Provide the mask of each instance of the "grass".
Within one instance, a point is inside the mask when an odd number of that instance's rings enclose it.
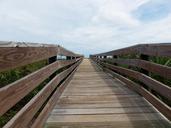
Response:
[[[0,73],[0,84],[1,82],[0,88],[1,88],[8,85],[13,82],[33,72],[47,65],[47,60],[41,60],[43,61],[35,62],[35,63],[24,66],[7,71],[3,72]],[[47,79],[44,81],[37,87],[31,92],[27,95],[19,102],[9,110],[6,113],[0,117],[0,127],[3,127],[17,112],[27,103],[44,87],[49,80]]]
[[[17,112],[21,110],[38,92],[51,80],[58,74],[63,71],[70,67],[72,65],[69,65],[59,69],[56,71],[49,77],[40,84],[32,91],[21,100],[9,110],[3,115],[0,118],[0,128],[4,126],[7,122],[15,116]],[[42,60],[44,61],[41,61],[31,64],[21,67],[8,71],[7,71],[0,73],[0,78],[1,88],[8,85],[13,82],[35,71],[47,65],[47,60]],[[35,114],[37,115],[41,112],[39,111]],[[45,105],[45,104],[47,101],[43,104]],[[43,110],[43,105],[42,108]]]
[[[1,72],[0,75],[0,84],[1,82],[0,88],[5,86],[25,76],[43,67],[47,65],[47,60],[44,60],[30,64],[28,64],[28,65],[17,68],[7,71]]]
[[[171,67],[171,58],[163,57],[149,57],[149,61],[151,61],[151,62],[163,65],[170,67]],[[167,104],[167,105],[171,106],[171,101],[168,101],[170,100],[162,96],[153,90],[149,89],[147,85],[145,85],[141,82],[129,77],[127,77],[137,83],[141,84],[144,87],[148,90],[152,90],[150,91],[161,100]],[[165,83],[164,84],[171,87],[171,80],[163,77],[159,74],[154,73],[150,72],[149,71],[149,76],[154,79],[161,82],[161,83]],[[119,56],[119,58],[126,59],[139,59],[140,57],[140,55],[138,55],[132,54],[134,55],[129,55]],[[141,72],[140,71],[143,69],[134,66],[130,66],[123,64],[125,65],[118,64],[118,66],[131,69],[132,70]],[[110,60],[105,62],[112,64],[113,64],[112,61],[113,60]]]

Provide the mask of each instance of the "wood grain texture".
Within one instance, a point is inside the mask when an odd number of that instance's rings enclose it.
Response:
[[[60,96],[70,81],[72,77],[77,69],[76,67],[74,70],[68,77],[57,89],[53,94],[46,105],[45,106],[36,119],[31,126],[31,128],[42,128],[44,126],[45,122],[47,119],[50,113],[56,104]],[[80,62],[80,60],[78,63],[79,66]]]
[[[49,57],[56,56],[58,51],[58,48],[54,47],[0,47],[0,71],[8,70],[14,68],[28,64],[39,61],[39,60],[48,59]]]
[[[122,104],[119,102],[103,103],[84,103],[84,105],[80,103],[74,104],[63,103],[62,105],[62,103],[58,103],[55,107],[57,109],[78,109],[76,108],[81,109],[88,109],[103,108],[120,108],[124,107],[122,108],[138,107],[147,107],[151,106],[150,104],[146,104],[146,101],[141,100],[143,101],[139,102],[135,102],[137,103],[133,102],[129,103],[131,102],[123,102]]]
[[[106,68],[104,69],[111,74],[115,77],[116,77],[125,83],[127,83],[124,85],[128,86],[131,90],[132,89],[144,97],[154,106],[164,115],[170,120],[171,120],[171,108],[165,104],[157,98],[152,94],[142,87],[136,83],[124,77],[123,76],[116,73],[111,70],[110,70]]]
[[[164,118],[142,97],[128,88],[120,81],[104,73],[94,62],[87,59],[84,59],[78,69],[73,78],[60,97],[55,107],[48,118],[45,126],[48,128],[60,128],[64,127],[71,128],[77,127],[75,128],[89,127],[90,128],[101,127],[107,127],[105,128],[112,127],[110,128],[117,127],[128,128],[140,127],[144,127],[150,128],[154,126],[157,128],[165,127],[166,126],[170,126],[170,123]]]
[[[75,62],[77,60],[71,60],[69,61],[56,61],[56,62],[46,66],[18,80],[13,83],[9,84],[2,88],[0,88],[0,109],[0,115],[2,115],[19,101],[31,91],[36,87],[43,81],[47,78],[58,69],[71,64]]]
[[[67,56],[80,57],[83,55],[76,54],[58,45],[51,45],[34,43],[16,42],[2,42],[1,40],[0,45],[0,71],[3,71],[11,69],[28,64],[35,62],[55,56],[60,55]]]
[[[154,90],[163,96],[169,99],[170,101],[171,99],[171,87],[168,86],[156,80],[155,80],[152,78],[139,72],[128,69],[121,67],[110,64],[105,63],[103,62],[99,62],[103,65],[108,68],[118,72],[122,74],[133,78],[138,80],[142,82],[150,88]]]
[[[142,44],[136,45],[129,47],[121,49],[111,51],[103,53],[93,55],[90,57],[99,56],[115,56],[119,55],[134,54],[141,54],[153,56],[171,57],[171,43],[163,43],[161,44]]]
[[[11,128],[9,127],[16,128],[24,128],[28,127],[28,125],[32,119],[33,117],[43,104],[47,99],[52,92],[65,77],[77,66],[78,66],[78,62],[77,62],[68,69],[62,72],[53,78],[39,93],[32,99],[10,120],[4,127],[5,128]],[[22,120],[22,122],[19,121]]]
[[[133,66],[137,67],[142,68],[149,71],[150,72],[156,73],[165,78],[171,79],[171,67],[170,67],[163,65],[158,64],[151,62],[143,60],[137,59],[99,59],[103,61],[108,61],[114,63],[112,64],[118,63],[116,64],[121,64],[126,65]]]

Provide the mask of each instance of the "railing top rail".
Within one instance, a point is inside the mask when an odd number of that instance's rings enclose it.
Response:
[[[19,42],[14,42],[0,41],[0,71],[4,71],[5,70],[10,69],[28,64],[45,59],[47,59],[54,56],[60,55],[74,57],[82,57],[82,55],[77,54],[66,49],[58,45],[44,44],[35,43]]]
[[[40,127],[40,124],[43,125],[50,112],[54,106],[55,102],[62,93],[68,83],[84,57],[80,55],[66,49],[58,45],[32,43],[20,42],[14,42],[0,41],[0,71],[7,82],[0,88],[0,116],[6,119],[6,115],[10,115],[10,119],[4,122],[0,123],[4,128],[11,127],[15,128],[22,127],[33,127],[34,122],[38,122],[35,127]],[[59,60],[57,55],[66,56],[66,59]],[[19,107],[21,109],[14,110],[18,113],[13,113],[15,106]],[[14,72],[15,73],[11,74],[11,70],[10,69],[14,69]],[[9,77],[11,77],[13,80],[8,80]],[[6,73],[10,73],[10,75],[6,75]],[[34,64],[32,69],[32,65],[27,64]],[[25,74],[19,72],[21,72],[27,73]],[[13,75],[15,76],[13,79]],[[20,67],[25,66],[27,67]],[[19,68],[15,69],[14,68]]]
[[[20,42],[8,41],[0,41],[0,47],[57,47],[60,45],[51,44],[37,43],[24,42]]]
[[[142,44],[136,45],[129,47],[116,50],[114,50],[107,52],[102,53],[93,55],[94,56],[107,56],[122,55],[133,53],[139,54],[143,54],[147,55],[156,56],[171,57],[171,43],[157,43],[155,44]]]
[[[171,120],[171,111],[170,104],[171,98],[169,94],[171,93],[170,81],[171,69],[169,65],[170,65],[171,52],[171,43],[163,43],[161,44],[141,44],[117,50],[115,50],[99,54],[91,55],[90,58],[91,58],[105,69],[111,73],[113,75],[119,79],[124,82],[130,87],[136,91],[143,96],[151,103],[162,113],[170,120]],[[121,56],[124,55],[132,55],[134,54],[138,54],[138,56]],[[149,57],[154,55],[154,58]],[[108,58],[107,56],[113,56]],[[167,57],[168,58],[163,58],[163,57]],[[156,76],[160,76],[161,77],[156,77]]]
[[[77,54],[71,51],[66,49],[63,47],[59,45],[51,44],[38,43],[22,42],[6,41],[0,41],[0,48],[17,48],[15,47],[22,48],[27,47],[34,48],[38,47],[38,48],[42,47],[40,48],[58,48],[56,52],[60,55],[69,56],[77,57],[79,56],[83,56],[79,54]]]

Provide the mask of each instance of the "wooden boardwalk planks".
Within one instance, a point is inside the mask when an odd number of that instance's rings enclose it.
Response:
[[[88,59],[84,59],[82,63],[75,74],[73,78],[62,94],[54,109],[51,113],[46,123],[46,128],[58,128],[62,127],[67,128],[82,128],[86,127],[90,128],[94,127],[101,128],[111,128],[115,127],[136,128],[134,127],[142,128],[146,127],[147,128],[155,127],[156,128],[166,128],[171,126],[171,124],[159,113],[143,98],[136,93],[129,89],[123,84],[118,80],[113,78],[106,74],[95,64]]]

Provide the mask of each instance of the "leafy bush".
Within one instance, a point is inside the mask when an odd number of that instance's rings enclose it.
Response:
[[[0,74],[0,83],[1,83],[0,87],[2,87],[6,86],[15,81],[35,71],[47,65],[47,60],[43,60],[32,64],[29,64],[25,66],[14,69],[8,71],[2,72]],[[42,83],[26,96],[19,102],[9,110],[2,116],[0,118],[0,127],[3,127],[17,112],[27,103],[43,88],[48,81],[48,79],[42,82]]]

